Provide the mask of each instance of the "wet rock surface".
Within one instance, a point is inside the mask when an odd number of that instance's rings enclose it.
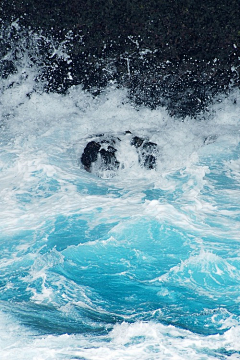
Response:
[[[114,146],[117,140],[113,139],[104,138],[103,134],[102,136],[93,141],[91,141],[87,144],[81,157],[81,162],[85,170],[92,173],[92,165],[98,162],[98,169],[102,171],[115,170],[119,169],[119,162],[116,158],[115,154],[117,150]]]
[[[139,1],[93,0],[89,1],[71,0],[67,1],[39,0],[2,0],[0,7],[0,19],[5,25],[15,21],[21,26],[25,27],[26,48],[31,41],[32,31],[37,31],[46,36],[55,38],[59,42],[64,41],[61,46],[69,54],[68,58],[61,57],[57,52],[53,54],[50,43],[39,43],[41,58],[45,66],[44,72],[39,75],[39,80],[43,79],[47,80],[46,91],[66,92],[69,87],[75,84],[82,84],[84,88],[97,94],[111,82],[128,88],[130,99],[137,105],[144,105],[153,108],[164,105],[171,115],[183,117],[195,115],[208,107],[214,97],[227,93],[234,87],[239,87],[240,9],[239,0],[228,1],[204,0],[198,2],[194,0],[159,0]],[[19,35],[18,31],[13,29],[9,39],[0,41],[1,60]],[[2,60],[0,67],[3,77],[15,71],[14,64]]]
[[[134,136],[131,141],[131,145],[133,145],[137,150],[139,158],[139,162],[141,166],[147,169],[154,169],[156,166],[158,151],[158,147],[156,143],[151,142],[146,139],[138,137],[139,136]]]
[[[128,131],[120,137],[122,138],[111,136],[113,137],[106,136],[102,134],[98,136],[93,140],[89,141],[86,145],[81,156],[80,161],[86,171],[95,173],[95,174],[99,175],[105,171],[109,172],[110,171],[114,174],[120,167],[124,169],[124,163],[121,162],[119,158],[119,147],[120,143],[124,138],[126,134],[132,134]],[[148,170],[156,169],[157,164],[157,158],[159,154],[158,144],[151,142],[146,138],[131,135],[129,142],[132,147],[136,150],[138,157],[138,162],[140,166]]]

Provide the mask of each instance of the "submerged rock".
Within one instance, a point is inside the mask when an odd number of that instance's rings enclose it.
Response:
[[[86,171],[94,173],[98,175],[105,171],[115,172],[120,168],[118,167],[124,168],[124,164],[120,162],[119,157],[119,145],[122,140],[118,137],[110,137],[102,135],[99,135],[93,140],[87,143],[82,154],[80,159],[81,163]],[[130,137],[130,145],[137,151],[138,157],[138,162],[140,166],[148,170],[155,169],[157,165],[158,147],[156,143],[151,142],[146,138],[141,138],[137,136],[132,136],[134,137]],[[123,134],[123,136],[132,134],[128,131]]]
[[[156,166],[157,157],[158,151],[158,147],[156,143],[150,142],[145,139],[134,136],[131,141],[131,145],[133,145],[137,150],[139,157],[139,162],[141,166],[146,168],[147,169],[154,169]]]
[[[115,153],[118,150],[113,146],[116,140],[112,139],[106,139],[104,138],[99,140],[91,141],[87,144],[81,157],[81,162],[83,165],[85,170],[92,173],[92,167],[94,163],[98,163],[99,170],[117,170],[119,167],[119,163],[116,158]]]
[[[92,163],[97,161],[99,151],[101,147],[102,146],[98,143],[94,141],[90,141],[85,148],[83,153],[81,157],[81,162],[84,166],[85,170],[89,171],[90,173]]]

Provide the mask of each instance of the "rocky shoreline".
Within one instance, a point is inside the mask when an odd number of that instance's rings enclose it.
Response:
[[[39,31],[45,36],[51,36],[59,41],[65,40],[65,46],[69,56],[68,61],[48,53],[47,44],[42,45],[43,58],[46,64],[46,70],[42,76],[46,78],[48,83],[46,91],[66,92],[70,85],[83,84],[84,88],[97,94],[111,81],[128,88],[130,99],[137,105],[143,104],[152,108],[161,105],[166,106],[170,114],[182,117],[195,115],[208,107],[214,97],[227,93],[234,87],[239,87],[240,55],[240,5],[238,0],[217,2],[212,0],[198,2],[194,0],[151,0],[147,1],[125,0],[86,1],[72,0],[67,1],[33,0],[2,0],[0,7],[0,18],[5,25],[15,21],[28,32]],[[5,75],[11,72],[11,65],[1,62],[0,68]],[[6,51],[6,43],[1,40],[1,55]]]

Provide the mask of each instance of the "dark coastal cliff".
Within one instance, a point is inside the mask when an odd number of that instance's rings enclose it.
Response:
[[[239,86],[240,40],[240,1],[188,0],[151,0],[147,1],[125,0],[118,1],[114,0],[63,0],[59,1],[45,0],[2,0],[0,7],[0,19],[6,24],[18,19],[18,23],[28,29],[41,30],[44,35],[52,36],[59,40],[71,37],[66,47],[72,61],[68,64],[57,57],[49,59],[46,54],[46,61],[57,63],[57,67],[46,72],[45,76],[49,79],[49,90],[64,91],[73,84],[82,83],[86,89],[93,89],[97,92],[111,80],[128,87],[130,98],[137,104],[144,104],[153,108],[159,105],[165,105],[172,115],[193,116],[207,107],[214,95],[228,92],[233,86]],[[71,71],[71,78],[65,75]]]

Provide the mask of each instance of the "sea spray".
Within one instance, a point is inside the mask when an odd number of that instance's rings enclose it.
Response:
[[[45,80],[40,80],[39,75],[44,69],[27,54],[15,60],[16,71],[1,81],[1,148],[0,152],[1,200],[0,273],[1,359],[30,359],[137,359],[186,359],[192,356],[196,359],[239,359],[239,281],[240,273],[239,250],[239,91],[233,91],[229,96],[213,106],[209,115],[203,114],[195,118],[178,119],[170,116],[165,108],[149,109],[145,107],[136,107],[129,100],[126,89],[121,89],[113,83],[97,96],[85,91],[81,85],[70,87],[65,94],[45,91]],[[159,144],[158,166],[150,171],[141,167],[132,147],[122,144],[119,150],[124,166],[112,177],[101,178],[85,171],[79,159],[89,139],[97,133],[120,134],[129,131]]]

